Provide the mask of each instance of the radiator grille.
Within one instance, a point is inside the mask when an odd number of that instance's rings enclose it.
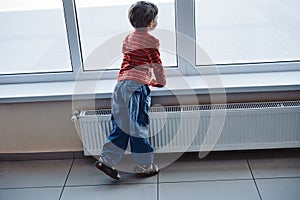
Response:
[[[150,136],[149,140],[156,150],[156,152],[169,152],[192,151],[199,150],[202,145],[204,140],[209,144],[214,145],[214,150],[226,150],[283,147],[300,147],[300,101],[291,101],[289,102],[272,102],[250,103],[223,104],[209,105],[191,105],[179,106],[151,107],[150,114],[150,125],[149,130]],[[79,117],[85,155],[95,155],[99,154],[112,127],[110,119],[111,109],[105,109],[101,110],[82,110]],[[208,130],[211,129],[212,133],[217,132],[217,128],[211,125],[212,119],[222,121],[223,114],[212,114],[217,110],[226,112],[225,122],[221,134],[216,144],[214,144],[213,138],[207,137]]]
[[[93,116],[106,115],[110,115],[111,113],[111,109],[106,109],[104,110],[95,110],[93,111],[89,110],[85,112],[85,116]]]
[[[264,102],[260,103],[249,103],[227,104],[205,105],[197,105],[175,106],[155,107],[151,107],[150,112],[154,113],[161,112],[172,112],[191,111],[220,110],[224,109],[228,110],[239,109],[260,109],[275,108],[279,108],[300,107],[300,102]],[[111,113],[111,109],[104,109],[100,110],[86,110],[82,116],[91,116],[110,115]]]

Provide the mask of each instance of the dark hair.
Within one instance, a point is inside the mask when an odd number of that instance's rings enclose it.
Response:
[[[132,26],[137,29],[148,27],[151,21],[155,19],[155,18],[158,13],[158,7],[154,4],[149,2],[143,1],[139,1],[129,7],[128,17]]]

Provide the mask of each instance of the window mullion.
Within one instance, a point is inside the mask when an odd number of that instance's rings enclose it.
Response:
[[[176,0],[176,16],[177,36],[177,43],[178,61],[178,65],[180,70],[183,75],[192,75],[195,68],[195,23],[194,0]]]
[[[69,43],[70,57],[73,69],[73,72],[75,75],[83,72],[82,55],[80,39],[80,35],[79,33],[77,17],[76,13],[76,9],[74,0],[63,0],[65,19],[67,31],[68,43]]]

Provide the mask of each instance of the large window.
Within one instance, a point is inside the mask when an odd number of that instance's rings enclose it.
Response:
[[[290,70],[299,71],[300,53],[300,0],[169,0],[149,0],[159,6],[158,28],[150,33],[160,40],[160,49],[162,61],[165,68],[167,76],[188,75],[199,75],[198,69],[201,69],[201,73],[239,73],[281,71]],[[134,30],[128,19],[128,8],[138,0],[122,0],[118,1],[106,0],[0,0],[0,84],[26,82],[55,81],[72,81],[76,79],[98,79],[101,72],[101,78],[115,79],[122,61],[122,42],[126,35]],[[98,54],[94,62],[87,64],[86,60],[98,50],[112,56],[103,63],[103,54]]]
[[[208,54],[215,64],[252,63],[256,63],[300,60],[300,1],[296,0],[289,1],[283,0],[221,0],[196,0],[195,8],[196,18],[196,38],[197,44],[201,46]],[[205,65],[202,60],[196,57],[196,65]]]
[[[0,0],[0,25],[1,29],[0,34],[0,74],[14,74],[52,72],[61,72],[72,71],[67,40],[66,28],[64,18],[64,17],[62,0]]]
[[[109,66],[104,66],[101,62],[101,53],[99,53],[99,63],[94,63],[91,65],[84,65],[84,70],[94,70],[115,69],[119,69],[122,61],[122,54],[121,50],[123,37],[122,33],[126,34],[128,32],[132,31],[133,29],[128,19],[128,10],[131,5],[137,1],[135,0],[125,0],[119,1],[103,0],[99,1],[93,0],[75,0],[76,4],[79,28],[83,60],[86,60],[89,55],[98,48],[101,48],[97,50],[104,53],[110,53],[115,55],[118,57],[113,57]],[[175,30],[175,11],[174,0],[152,0],[151,2],[155,3],[159,8],[158,24],[157,31],[150,32],[160,40],[161,56],[164,66],[177,66],[176,52],[172,51],[176,49]],[[160,34],[160,29],[163,29],[173,33],[171,36],[172,38],[170,43],[170,38],[166,38]],[[117,48],[112,47],[117,45]],[[109,45],[103,45],[104,43]]]

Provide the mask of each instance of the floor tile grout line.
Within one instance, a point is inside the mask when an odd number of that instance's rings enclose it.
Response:
[[[299,179],[300,177],[300,176],[283,176],[281,177],[265,177],[255,178],[255,180],[268,180],[283,179]]]
[[[111,183],[103,184],[92,184],[76,185],[66,185],[65,188],[70,188],[85,187],[91,187],[98,186],[96,187],[106,186],[110,186],[114,185],[112,186],[119,185],[119,186],[126,185],[157,185],[157,182],[144,182],[138,183],[138,182],[136,183],[126,183],[110,184]]]
[[[66,179],[62,188],[62,190],[59,197],[59,200],[61,200],[64,190],[66,186],[67,181],[68,179],[73,166],[75,159],[73,158],[72,162],[67,175]]]
[[[262,200],[262,197],[259,190],[257,183],[252,170],[247,156],[246,152],[244,152],[244,156],[246,160],[248,166],[252,177],[257,191],[259,196],[260,200]]]
[[[119,183],[116,185],[158,185],[158,187],[161,184],[168,184],[185,183],[189,183],[206,182],[219,182],[242,181],[249,181],[254,179],[219,179],[217,180],[195,180],[187,181],[189,180],[177,181],[167,181],[159,182],[159,185],[157,181],[155,182],[129,182]],[[85,187],[102,186],[107,186],[114,185],[116,184],[112,184],[106,183],[108,184],[92,184],[74,185],[67,185],[64,187],[70,188],[81,187]]]
[[[244,178],[246,179],[240,178],[242,179],[220,179],[208,180],[210,179],[204,180],[186,180],[170,181],[163,181],[159,183],[164,184],[171,184],[175,183],[173,184],[180,183],[195,183],[200,182],[198,183],[203,182],[225,182],[240,181],[249,181],[254,179],[250,178],[252,179],[248,178]]]
[[[60,188],[63,186],[27,186],[23,187],[16,187],[4,188],[0,188],[0,192],[2,190],[12,190],[27,189],[40,189],[55,188]]]

